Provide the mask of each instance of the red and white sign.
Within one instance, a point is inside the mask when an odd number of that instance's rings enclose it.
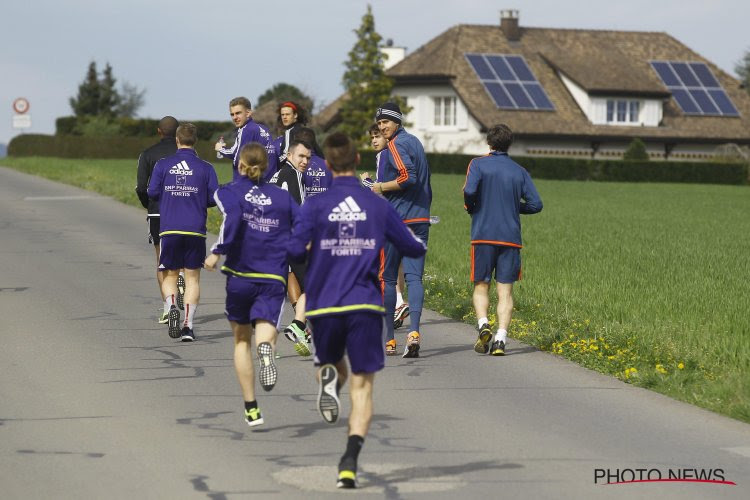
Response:
[[[22,97],[14,100],[13,103],[13,108],[16,113],[21,114],[25,114],[29,111],[30,107],[29,101]]]

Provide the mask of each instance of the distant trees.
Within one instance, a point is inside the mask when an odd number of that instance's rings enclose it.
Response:
[[[112,66],[107,63],[100,77],[97,68],[96,61],[90,61],[83,83],[79,84],[77,96],[69,98],[69,102],[75,116],[79,118],[88,117],[102,117],[106,118],[125,117],[134,117],[144,103],[145,90],[141,90],[125,81],[119,91],[116,86],[117,81],[114,76]]]
[[[310,114],[314,105],[314,100],[297,87],[287,83],[281,82],[275,84],[258,97],[257,102],[253,107],[259,107],[267,102],[281,102],[290,100],[302,105]]]
[[[347,134],[360,145],[364,145],[370,139],[366,131],[374,121],[375,110],[383,103],[390,100],[398,103],[403,113],[407,113],[404,100],[396,97],[390,97],[394,82],[385,73],[382,54],[379,47],[382,38],[375,29],[375,21],[369,4],[358,29],[354,30],[357,36],[357,41],[350,51],[348,60],[345,64],[346,70],[343,77],[343,83],[348,96],[342,104],[340,112],[342,120],[339,130]]]
[[[739,77],[741,81],[746,92],[750,93],[750,49],[747,49],[742,59],[736,63],[735,68],[735,72]]]

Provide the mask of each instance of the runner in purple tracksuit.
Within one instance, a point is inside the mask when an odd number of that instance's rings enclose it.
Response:
[[[165,298],[165,309],[168,313],[168,330],[170,337],[188,341],[194,340],[193,321],[200,294],[200,273],[205,255],[205,245],[207,208],[214,205],[213,194],[218,188],[218,180],[213,165],[199,158],[194,149],[197,138],[197,130],[194,124],[186,123],[178,127],[176,133],[177,153],[159,160],[154,167],[147,191],[149,197],[159,202],[161,219],[159,235],[161,239],[159,269],[166,271],[163,283],[163,294]],[[185,269],[185,316],[182,330],[179,326],[180,314],[175,304],[179,271]]]
[[[267,181],[274,174],[277,168],[276,156],[274,152],[274,147],[271,135],[265,127],[252,120],[252,112],[250,100],[242,96],[231,100],[229,104],[230,115],[237,129],[235,143],[228,149],[222,140],[215,144],[215,150],[223,156],[232,158],[233,164],[233,181],[239,177],[238,169],[240,152],[245,145],[252,142],[256,142],[264,146],[269,156],[269,164],[263,177]]]
[[[387,240],[405,255],[416,257],[426,253],[426,247],[407,227],[388,202],[360,185],[355,172],[359,158],[354,145],[345,134],[335,133],[328,137],[324,145],[326,161],[333,173],[334,179],[329,191],[309,199],[303,206],[288,251],[291,259],[303,259],[310,244],[306,285],[307,315],[313,325],[313,338],[319,382],[318,409],[325,420],[331,424],[338,419],[340,404],[337,393],[348,377],[347,364],[344,355],[348,355],[351,372],[350,390],[352,403],[347,448],[339,463],[338,487],[351,488],[356,486],[357,459],[372,417],[372,389],[375,373],[384,367],[383,334],[383,305],[378,273],[381,253]]]
[[[259,380],[263,389],[269,391],[275,385],[277,374],[274,358],[274,348],[283,304],[286,293],[287,257],[283,250],[288,246],[292,227],[299,210],[289,193],[274,185],[262,181],[268,158],[265,148],[259,144],[248,144],[240,152],[239,175],[237,180],[219,188],[214,197],[224,217],[219,236],[204,264],[207,269],[214,270],[221,255],[227,255],[221,270],[227,275],[226,290],[226,311],[235,339],[234,358],[236,371],[245,402],[245,419],[251,427],[263,424],[263,419],[255,398],[254,373],[250,342],[254,332],[259,363]]]

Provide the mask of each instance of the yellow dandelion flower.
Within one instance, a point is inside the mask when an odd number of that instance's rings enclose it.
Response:
[[[679,368],[677,369],[683,370],[685,366],[684,365],[681,361],[680,363],[678,363],[677,367]]]

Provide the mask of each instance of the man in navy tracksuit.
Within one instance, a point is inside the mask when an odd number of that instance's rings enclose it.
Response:
[[[218,188],[218,180],[213,166],[199,158],[194,149],[197,138],[197,130],[194,124],[186,123],[178,127],[176,133],[177,153],[157,161],[147,191],[150,198],[159,201],[161,218],[159,235],[161,239],[159,269],[166,271],[163,283],[164,307],[168,313],[169,337],[190,341],[194,340],[193,319],[200,295],[200,273],[205,257],[205,247],[207,208],[214,205],[213,194]],[[175,304],[179,271],[185,268],[185,317],[182,330],[179,325],[180,314]]]
[[[402,254],[412,257],[423,256],[427,248],[407,227],[389,203],[361,186],[354,171],[360,159],[354,145],[345,134],[337,133],[327,137],[324,146],[325,159],[335,177],[329,190],[308,200],[302,208],[288,251],[290,258],[300,260],[307,254],[306,247],[310,244],[306,286],[307,302],[307,316],[312,323],[316,365],[320,365],[319,374],[318,410],[328,423],[337,421],[340,404],[337,392],[347,379],[348,372],[344,354],[348,355],[352,375],[350,387],[352,406],[350,415],[347,448],[339,463],[338,488],[352,488],[356,486],[357,459],[372,417],[372,392],[375,373],[384,367],[384,356],[382,338],[384,308],[382,302],[378,272],[381,251],[387,240]]]
[[[223,156],[232,158],[233,164],[233,181],[238,178],[239,155],[244,145],[253,142],[259,143],[266,148],[269,158],[269,164],[264,174],[264,180],[268,180],[277,170],[276,157],[272,137],[266,128],[252,120],[251,102],[245,97],[238,97],[231,100],[229,104],[230,115],[237,129],[236,139],[231,148],[226,148],[223,141],[218,141],[215,145],[215,150]]]
[[[500,124],[490,128],[487,134],[487,141],[491,151],[489,155],[473,159],[468,166],[464,192],[465,208],[472,218],[471,231],[471,279],[474,284],[473,302],[478,320],[479,335],[474,347],[476,352],[484,354],[488,352],[496,356],[504,356],[507,334],[513,308],[512,287],[521,275],[521,262],[520,251],[522,247],[520,214],[532,214],[540,212],[543,207],[542,201],[527,171],[508,157],[507,152],[513,140],[512,130],[506,125]],[[488,323],[489,287],[494,270],[497,287],[498,303],[497,308],[498,328],[494,337]]]
[[[401,125],[402,117],[399,106],[391,102],[383,104],[377,111],[375,118],[383,136],[388,139],[387,160],[379,171],[380,178],[372,187],[373,192],[384,195],[417,237],[427,246],[430,223],[430,208],[432,197],[429,167],[422,144],[415,136],[408,134]],[[420,339],[419,331],[424,295],[424,290],[422,280],[424,272],[424,255],[414,258],[403,255],[403,266],[405,281],[408,289],[411,327],[407,338],[403,358],[419,357]],[[383,273],[385,307],[389,317],[394,317],[396,305],[396,286],[399,267],[402,262],[402,256],[394,245],[385,245]],[[393,322],[386,323],[387,330],[386,355],[396,355],[396,342],[394,335]]]
[[[214,270],[221,254],[227,256],[221,271],[227,275],[226,290],[227,294],[225,311],[233,332],[235,341],[234,356],[235,368],[245,402],[245,419],[249,426],[254,427],[264,423],[255,395],[253,362],[250,347],[250,341],[254,332],[259,363],[259,380],[264,390],[269,391],[275,386],[277,375],[273,352],[286,291],[288,263],[285,249],[289,244],[292,226],[297,217],[298,206],[289,193],[274,185],[262,181],[269,158],[264,147],[252,142],[241,150],[239,168],[240,176],[237,180],[221,187],[213,196],[224,217],[219,236],[204,264],[207,269]]]

